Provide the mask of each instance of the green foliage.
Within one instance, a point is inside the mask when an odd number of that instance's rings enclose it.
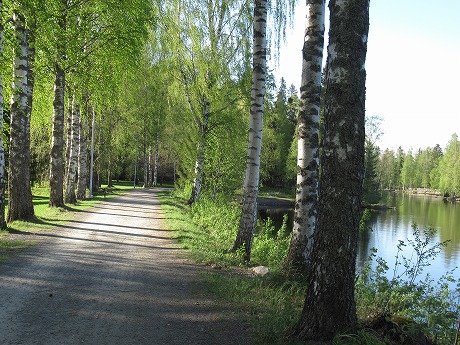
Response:
[[[259,225],[255,231],[254,236],[253,245],[251,253],[251,264],[256,265],[262,265],[270,267],[271,270],[281,272],[283,268],[282,266],[288,250],[290,241],[290,234],[287,234],[286,230],[287,226],[287,213],[283,217],[283,223],[280,229],[276,230],[270,218],[269,218],[264,222],[259,220]]]
[[[424,278],[422,274],[425,268],[429,266],[432,259],[439,254],[440,247],[445,246],[445,242],[429,245],[435,236],[436,232],[433,228],[425,228],[421,230],[414,224],[413,229],[414,238],[407,241],[413,251],[407,257],[402,248],[407,246],[404,241],[400,241],[396,261],[391,274],[387,263],[382,258],[376,257],[375,250],[356,283],[356,295],[358,314],[362,319],[370,316],[387,315],[401,317],[417,322],[427,335],[437,339],[439,344],[452,344],[454,333],[454,328],[460,312],[460,297],[459,293],[460,281],[453,278],[453,272],[449,272],[435,282],[428,273]],[[372,258],[376,260],[377,266],[372,270],[371,265]],[[454,291],[449,287],[456,283],[458,290]]]
[[[333,340],[332,344],[335,345],[383,345],[387,344],[387,343],[379,339],[376,335],[371,332],[364,330],[358,330],[355,334],[351,333],[352,334],[347,334],[343,333],[336,336]]]
[[[397,168],[397,160],[394,151],[387,149],[381,154],[377,167],[377,171],[380,187],[380,189],[395,189],[399,187],[399,183],[400,169]]]
[[[446,148],[444,156],[440,160],[438,169],[439,179],[439,188],[443,193],[456,194],[460,194],[460,141],[458,140],[458,136],[454,134],[448,144]]]
[[[372,213],[368,208],[364,209],[360,222],[359,227],[359,231],[363,233],[366,233],[372,231],[372,229],[369,224],[369,222],[372,217]]]
[[[254,345],[300,345],[306,343],[289,336],[297,320],[303,304],[305,293],[305,288],[303,282],[292,280],[288,280],[283,276],[275,274],[262,278],[252,277],[245,275],[232,275],[208,274],[206,278],[209,291],[220,298],[237,306],[243,313],[251,327]]]
[[[363,184],[363,204],[374,204],[379,202],[381,197],[379,192],[378,173],[377,169],[380,152],[380,148],[375,144],[382,134],[380,127],[382,121],[382,118],[375,116],[369,116],[371,117],[366,117],[365,122],[366,135],[364,145],[365,153],[364,170],[365,172]]]
[[[379,150],[378,146],[374,145],[371,140],[367,139],[365,141],[365,174],[363,184],[363,204],[374,204],[379,202],[381,197],[379,191],[379,184],[377,178],[377,167],[379,156]]]
[[[262,149],[261,158],[261,180],[262,184],[274,187],[280,187],[285,185],[287,181],[285,173],[287,162],[295,127],[295,118],[291,118],[295,115],[293,100],[297,97],[296,93],[289,95],[283,78],[275,100],[272,95],[268,94],[265,101]],[[289,92],[295,92],[292,87]],[[291,101],[291,103],[288,102],[288,96]]]
[[[239,306],[252,325],[256,344],[301,344],[297,340],[289,337],[290,332],[298,320],[301,310],[305,293],[304,283],[282,275],[282,266],[289,242],[289,236],[285,233],[286,217],[280,230],[276,231],[271,220],[259,222],[255,232],[251,261],[251,265],[267,265],[273,273],[263,278],[250,277],[246,274],[242,274],[241,267],[245,267],[244,252],[229,252],[238,226],[240,208],[236,202],[223,198],[203,198],[191,208],[183,204],[189,195],[187,193],[182,200],[166,192],[162,194],[161,204],[168,214],[168,227],[177,231],[177,237],[183,247],[188,249],[193,257],[200,261],[217,268],[225,268],[231,272],[237,265],[239,274],[211,274],[207,277],[209,290],[223,299]],[[421,230],[415,226],[413,239],[407,240],[407,246],[412,247],[414,254],[405,257],[400,251],[395,268],[391,271],[384,259],[377,258],[377,266],[373,269],[370,260],[356,282],[356,295],[358,315],[362,321],[377,315],[388,314],[416,321],[428,335],[436,336],[441,345],[449,343],[454,332],[454,322],[460,311],[460,296],[448,289],[453,283],[453,272],[449,272],[438,282],[434,282],[429,275],[421,279],[423,272],[429,265],[432,258],[436,256],[443,242],[431,247],[429,244],[436,232],[430,228]],[[352,333],[340,333],[334,340],[334,344],[384,344],[372,331],[362,329]],[[402,241],[400,245],[401,252],[406,243]],[[370,257],[376,258],[375,252]]]
[[[444,151],[438,145],[424,149],[419,149],[415,154],[411,149],[406,153],[400,148],[396,152],[386,149],[380,156],[377,166],[377,173],[380,189],[393,189],[400,188],[407,189],[420,188],[426,191],[437,191],[445,195],[458,195],[460,192],[460,142],[457,135],[453,134]]]

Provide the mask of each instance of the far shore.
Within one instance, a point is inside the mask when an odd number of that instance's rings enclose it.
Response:
[[[453,202],[460,201],[460,196],[455,195],[443,195],[440,191],[436,190],[432,190],[427,188],[408,188],[404,189],[387,189],[384,191],[397,193],[402,192],[411,195],[428,196],[437,198],[441,198],[447,201],[451,201]]]

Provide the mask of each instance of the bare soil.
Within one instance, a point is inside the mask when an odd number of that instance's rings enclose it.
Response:
[[[54,345],[71,344],[160,344],[220,344],[252,344],[247,326],[232,306],[222,304],[207,293],[202,273],[211,270],[193,263],[178,246],[170,231],[164,228],[162,221],[167,216],[159,209],[159,201],[153,190],[137,190],[127,195],[108,200],[86,211],[76,219],[52,231],[34,234],[32,228],[29,237],[41,242],[3,263],[0,268],[0,345],[19,344],[24,345],[33,344]]]

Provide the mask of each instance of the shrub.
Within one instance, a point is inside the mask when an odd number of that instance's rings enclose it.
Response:
[[[412,254],[409,258],[403,255],[402,249],[407,246],[404,241],[400,241],[391,279],[388,265],[382,258],[376,257],[376,251],[374,250],[359,277],[356,284],[356,296],[358,313],[361,318],[372,317],[383,315],[402,318],[415,321],[421,327],[425,334],[429,335],[440,344],[452,344],[455,336],[455,330],[460,310],[460,279],[456,280],[453,277],[453,272],[448,272],[435,282],[429,275],[422,276],[424,269],[430,265],[431,260],[439,254],[441,247],[446,245],[446,241],[430,245],[436,233],[435,229],[429,227],[421,230],[417,226],[413,225],[414,240],[407,240],[412,249]],[[376,268],[371,269],[371,262],[374,258],[377,264]],[[456,290],[451,289],[456,284]]]

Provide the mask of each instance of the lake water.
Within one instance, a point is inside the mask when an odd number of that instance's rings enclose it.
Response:
[[[392,273],[397,252],[397,246],[400,240],[408,244],[407,240],[413,238],[412,224],[416,224],[422,229],[429,226],[435,228],[437,231],[431,245],[448,240],[449,242],[425,270],[423,276],[428,272],[435,281],[444,274],[460,266],[460,203],[445,202],[441,199],[428,196],[422,196],[388,193],[383,202],[387,205],[395,208],[384,211],[373,211],[369,224],[373,231],[361,235],[358,248],[357,269],[361,268],[371,252],[372,247],[377,249],[377,256],[382,257],[388,264],[390,273]],[[293,211],[274,209],[261,211],[261,218],[269,216],[278,228],[281,224],[283,214],[288,213],[289,217],[288,222],[292,228]],[[409,259],[412,255],[412,248],[408,245],[403,254]],[[460,278],[460,269],[456,269],[453,275],[456,279]]]
[[[388,193],[383,201],[387,205],[395,208],[384,211],[373,212],[369,225],[373,230],[366,234],[361,234],[359,243],[357,264],[358,270],[369,255],[372,247],[377,249],[377,256],[381,257],[387,262],[391,273],[394,266],[398,249],[396,248],[400,240],[408,244],[408,239],[413,239],[413,226],[414,222],[421,229],[432,227],[437,231],[430,245],[441,242],[448,241],[447,246],[442,248],[440,252],[429,267],[425,268],[423,276],[427,273],[436,281],[444,274],[460,266],[460,204],[445,201],[441,198],[417,195],[410,195],[399,193]],[[403,255],[410,259],[413,252],[412,247],[408,245],[404,250]],[[460,272],[457,268],[454,272],[454,278],[460,278]]]

